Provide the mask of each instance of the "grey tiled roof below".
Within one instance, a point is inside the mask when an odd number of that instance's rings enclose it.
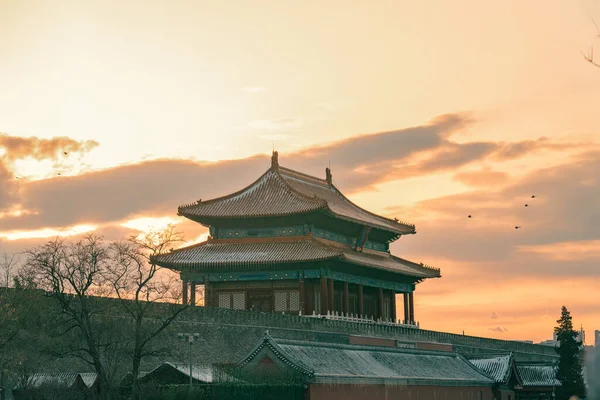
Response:
[[[493,378],[496,383],[506,383],[509,379],[513,361],[511,355],[504,355],[491,358],[479,359],[469,359],[469,361],[479,369],[489,376]]]
[[[523,383],[523,387],[537,387],[560,386],[560,382],[556,377],[557,367],[552,365],[517,365],[517,369]]]
[[[408,381],[414,384],[420,383],[431,385],[492,385],[493,381],[481,373],[464,358],[455,353],[426,351],[355,345],[346,345],[327,343],[293,341],[276,339],[266,336],[242,362],[242,366],[250,363],[264,349],[270,351],[283,361],[287,361],[298,369],[315,378],[316,382],[345,382],[349,383],[375,381]]]

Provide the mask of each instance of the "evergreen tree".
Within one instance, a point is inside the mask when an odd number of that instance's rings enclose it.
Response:
[[[556,389],[557,400],[567,400],[573,395],[581,397],[585,397],[585,388],[583,380],[582,367],[579,359],[581,343],[577,339],[579,334],[573,329],[572,318],[567,308],[563,306],[561,312],[561,318],[557,320],[558,326],[554,328],[559,345],[556,349],[559,356],[559,362],[557,374],[557,379],[561,382],[561,386]]]

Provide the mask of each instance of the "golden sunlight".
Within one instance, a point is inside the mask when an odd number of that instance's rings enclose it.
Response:
[[[184,242],[181,247],[185,247],[200,243],[201,242],[203,242],[207,240],[209,235],[208,233],[204,233],[189,241]]]
[[[17,206],[4,211],[0,211],[0,219],[6,218],[9,217],[18,217],[26,215],[34,215],[38,214],[38,212],[27,210],[24,209],[19,206]]]
[[[125,222],[120,224],[120,226],[131,229],[134,229],[142,232],[146,232],[154,230],[160,230],[164,229],[171,224],[175,225],[183,221],[179,218],[167,217],[140,217]]]
[[[76,162],[70,161],[67,159],[58,161],[49,159],[37,160],[31,157],[26,157],[28,158],[19,159],[12,162],[11,169],[16,177],[24,177],[31,181],[46,179],[59,176],[70,176],[79,174],[85,170],[83,167]]]
[[[0,232],[0,238],[4,238],[8,240],[33,239],[36,238],[46,238],[59,236],[62,237],[72,236],[89,232],[96,230],[98,226],[90,225],[77,225],[72,227],[59,230],[50,228],[41,229],[37,230],[17,231]]]

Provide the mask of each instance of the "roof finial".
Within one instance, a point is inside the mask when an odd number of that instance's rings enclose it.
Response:
[[[271,161],[272,167],[277,167],[279,166],[278,161],[278,153],[277,151],[273,151],[272,157]]]
[[[329,185],[332,185],[332,176],[331,171],[329,167],[327,167],[326,170],[326,180]]]

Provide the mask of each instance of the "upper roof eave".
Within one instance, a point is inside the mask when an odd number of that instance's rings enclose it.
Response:
[[[355,204],[345,196],[331,183],[319,178],[281,166],[276,163],[251,184],[233,193],[204,201],[200,200],[194,203],[179,205],[177,214],[201,223],[209,218],[214,220],[223,219],[254,218],[279,217],[293,215],[299,215],[322,210],[336,218],[398,235],[411,234],[417,233],[414,225],[381,216],[371,212]],[[280,207],[279,211],[274,209],[263,209],[263,204],[251,206],[251,211],[231,213],[231,208],[228,210],[206,211],[207,206],[216,206],[220,203],[224,203],[224,207],[239,207],[225,204],[228,201],[244,202],[244,198],[238,198],[249,192],[262,181],[267,179],[270,173],[277,182],[284,187],[287,192],[293,195],[296,200],[290,203],[289,210],[284,207]],[[314,193],[305,193],[292,185],[287,179],[290,179],[319,187],[322,194],[326,193],[325,198],[320,197]],[[347,209],[349,215],[338,212],[334,208],[343,211]],[[336,207],[329,203],[330,200],[336,202]],[[339,197],[339,204],[334,200]],[[248,209],[246,204],[242,208]]]

